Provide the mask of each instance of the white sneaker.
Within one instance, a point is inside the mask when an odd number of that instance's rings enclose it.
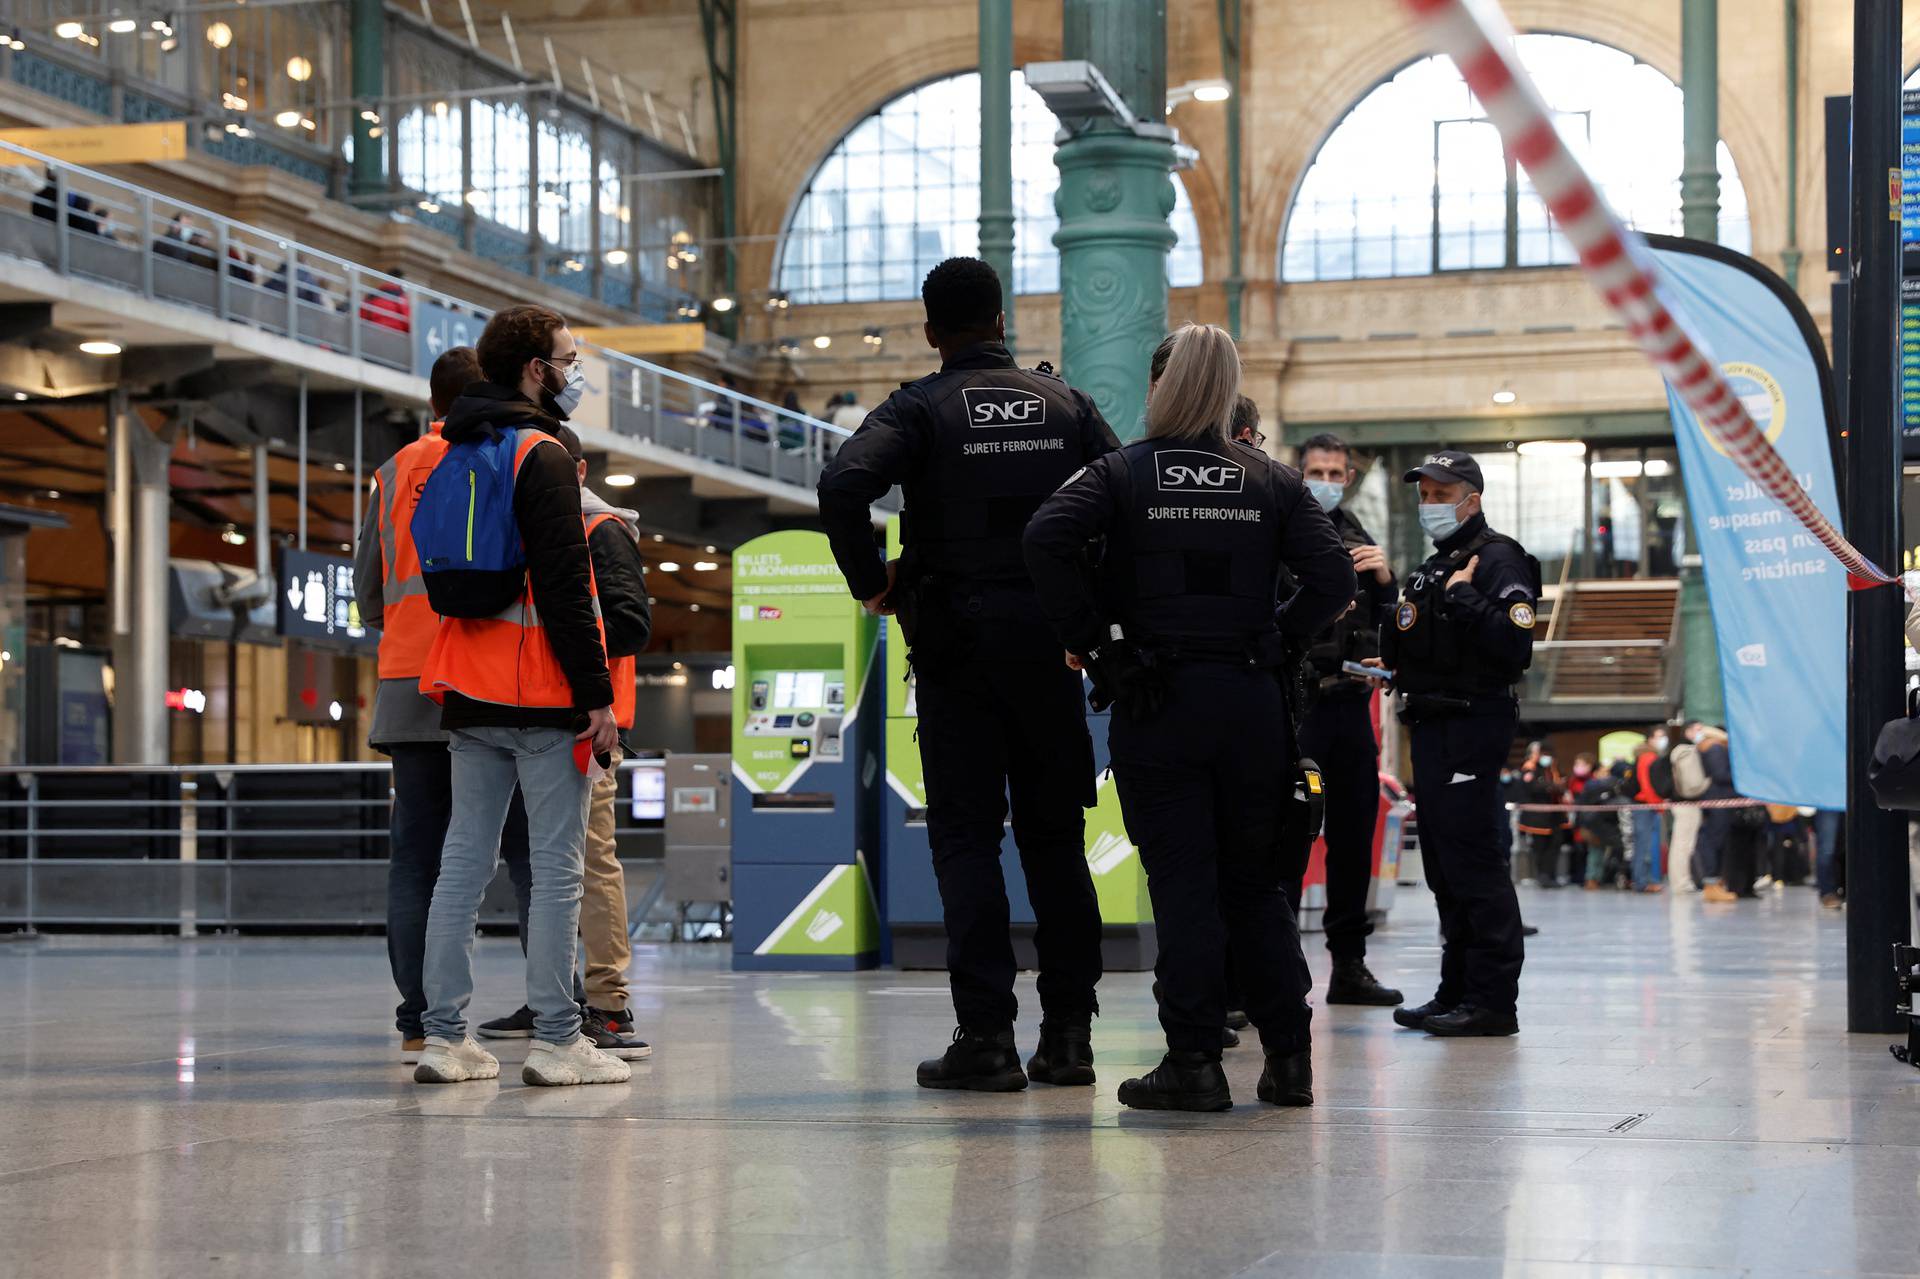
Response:
[[[1755,891],[1762,891],[1774,886],[1776,882],[1773,876],[1769,874],[1758,877],[1754,882],[1753,887]]]
[[[565,1045],[558,1045],[542,1040],[534,1041],[522,1071],[523,1082],[535,1086],[560,1086],[627,1082],[631,1076],[631,1067],[625,1062],[606,1053],[582,1036]]]
[[[457,1043],[444,1037],[428,1036],[413,1077],[417,1083],[454,1083],[466,1081],[496,1079],[499,1074],[499,1061],[468,1036]]]

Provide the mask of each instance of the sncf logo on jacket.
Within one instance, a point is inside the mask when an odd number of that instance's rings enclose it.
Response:
[[[974,428],[1030,427],[1045,425],[1047,404],[1044,397],[1034,392],[1018,388],[992,387],[962,387],[969,425]]]
[[[1245,471],[1242,466],[1209,451],[1166,449],[1156,455],[1158,489],[1163,492],[1216,493],[1239,493],[1244,489]]]

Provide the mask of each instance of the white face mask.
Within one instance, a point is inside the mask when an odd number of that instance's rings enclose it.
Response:
[[[1339,482],[1309,479],[1304,482],[1310,494],[1323,511],[1330,513],[1340,504],[1345,492],[1345,485]]]
[[[1445,540],[1457,531],[1462,525],[1456,504],[1440,503],[1421,503],[1418,509],[1418,517],[1423,530],[1437,543]]]
[[[563,370],[563,386],[559,392],[549,392],[553,408],[557,410],[555,416],[565,420],[578,407],[585,389],[584,371],[577,360],[570,364],[563,366],[549,362],[549,367]]]

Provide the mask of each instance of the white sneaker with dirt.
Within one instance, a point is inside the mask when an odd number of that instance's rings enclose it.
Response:
[[[455,1083],[467,1081],[496,1079],[499,1074],[499,1061],[469,1036],[457,1042],[438,1036],[428,1036],[414,1072],[414,1080],[419,1083]]]
[[[527,1085],[552,1087],[573,1085],[623,1083],[631,1078],[631,1067],[626,1062],[609,1055],[583,1036],[566,1045],[557,1045],[540,1039],[533,1043],[522,1071],[523,1080]]]

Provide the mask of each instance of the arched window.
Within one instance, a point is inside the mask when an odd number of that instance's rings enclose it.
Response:
[[[802,304],[914,299],[928,270],[948,256],[977,254],[980,199],[979,74],[970,72],[929,83],[886,104],[847,134],[819,166],[784,232],[774,285]],[[1013,78],[1013,201],[1015,216],[1015,290],[1019,293],[1051,293],[1059,288],[1058,254],[1051,241],[1059,222],[1053,203],[1059,180],[1053,157],[1058,120],[1017,72]],[[1175,179],[1176,204],[1170,220],[1179,241],[1168,257],[1169,280],[1176,287],[1200,284],[1202,268],[1197,224],[1182,184]]]
[[[1567,264],[1576,260],[1525,174],[1515,166],[1451,60],[1433,56],[1412,64],[1360,100],[1325,141],[1300,187],[1284,232],[1280,274],[1288,282],[1431,274],[1436,271]],[[1615,210],[1639,231],[1678,234],[1681,228],[1679,182],[1683,150],[1681,90],[1658,70],[1608,46],[1575,37],[1529,33],[1518,38],[1518,56],[1540,85],[1564,138],[1598,181]],[[1719,242],[1745,252],[1752,243],[1745,192],[1725,142],[1717,148],[1720,183]]]

